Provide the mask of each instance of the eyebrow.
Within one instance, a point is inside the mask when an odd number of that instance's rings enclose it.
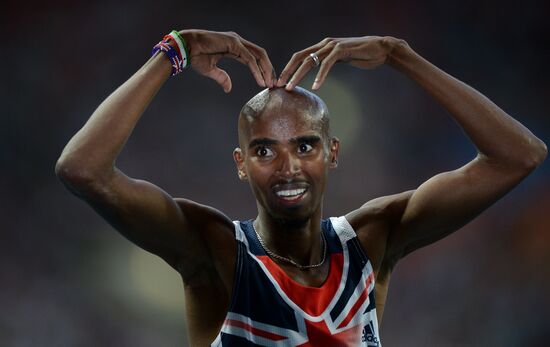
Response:
[[[322,140],[321,139],[320,137],[316,135],[307,135],[305,136],[300,136],[292,138],[288,141],[291,143],[304,143],[313,144],[318,142]],[[273,139],[267,138],[256,138],[258,139],[254,139],[250,142],[248,147],[251,148],[262,145],[263,146],[271,145],[280,143],[279,142],[279,141]]]
[[[304,143],[313,144],[318,142],[322,140],[321,139],[319,136],[315,135],[307,135],[305,136],[301,136],[290,139],[290,141],[288,142],[295,143]]]
[[[279,142],[275,140],[268,138],[256,138],[258,139],[254,139],[250,142],[248,147],[250,148],[255,147],[261,145],[265,146],[268,145],[276,144]]]

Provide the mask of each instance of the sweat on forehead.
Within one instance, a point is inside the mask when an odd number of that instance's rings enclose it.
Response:
[[[306,90],[300,87],[295,87],[293,91],[288,91],[282,88],[265,89],[250,99],[242,108],[239,117],[239,143],[242,140],[249,127],[255,120],[259,119],[266,110],[279,110],[283,113],[285,108],[292,108],[300,111],[306,117],[319,120],[320,130],[328,139],[329,133],[329,125],[328,110],[326,105],[323,100],[313,93]]]

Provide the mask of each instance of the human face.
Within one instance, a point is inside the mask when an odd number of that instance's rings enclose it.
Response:
[[[246,133],[241,144],[244,148],[236,150],[234,154],[241,178],[246,177],[256,198],[259,210],[263,210],[274,219],[288,221],[304,221],[321,212],[322,201],[327,177],[328,169],[335,166],[338,144],[337,139],[329,140],[324,137],[319,117],[309,115],[302,109],[282,106],[275,108],[267,108],[260,116],[249,122]]]

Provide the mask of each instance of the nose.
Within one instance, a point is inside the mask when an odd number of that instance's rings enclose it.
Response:
[[[280,159],[278,172],[279,176],[291,178],[296,176],[300,174],[301,170],[301,163],[299,158],[290,151],[286,151],[280,155],[279,158]]]

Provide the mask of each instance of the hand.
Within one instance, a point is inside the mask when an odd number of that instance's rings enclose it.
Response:
[[[232,85],[231,80],[227,72],[216,66],[217,62],[223,57],[228,57],[236,60],[248,66],[258,84],[262,87],[273,87],[276,79],[275,73],[272,65],[264,49],[244,39],[234,32],[217,32],[202,30],[183,30],[179,32],[184,38],[188,46],[190,56],[191,66],[201,74],[214,80],[221,85],[226,93],[230,92]]]
[[[317,44],[295,53],[282,72],[277,82],[277,86],[281,87],[285,85],[287,90],[292,90],[315,65],[314,61],[310,56],[311,53],[315,53],[321,62],[320,67],[312,87],[315,90],[321,86],[330,70],[335,63],[341,61],[363,69],[374,68],[386,62],[396,44],[403,41],[390,37],[364,36],[366,37],[346,38],[326,38]],[[287,82],[292,75],[290,82]]]

